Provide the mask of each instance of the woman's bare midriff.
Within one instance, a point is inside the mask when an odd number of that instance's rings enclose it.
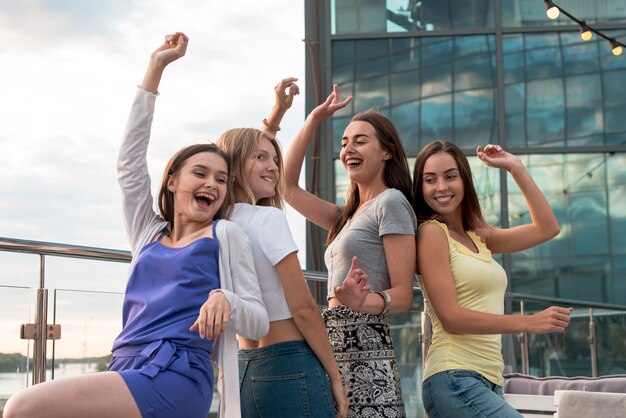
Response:
[[[267,335],[260,340],[252,340],[239,336],[239,347],[242,349],[251,349],[260,348],[279,343],[290,341],[300,341],[305,339],[292,318],[283,320],[273,321],[270,322],[270,329]]]

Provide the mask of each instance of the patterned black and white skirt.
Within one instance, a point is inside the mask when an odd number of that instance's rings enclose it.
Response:
[[[337,364],[344,383],[350,405],[348,417],[368,417],[400,418],[406,416],[401,391],[399,375],[386,315],[372,315],[351,310],[344,305],[324,310],[322,314],[328,333]]]

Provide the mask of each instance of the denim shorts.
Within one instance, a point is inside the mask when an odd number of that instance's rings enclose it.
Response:
[[[334,406],[329,380],[319,360],[305,341],[290,341],[257,349],[239,350],[239,368],[242,417],[250,418],[259,417],[286,418],[309,417],[335,417]]]
[[[424,406],[429,418],[447,417],[464,418],[494,417],[503,418],[519,418],[523,416],[506,402],[503,397],[502,387],[494,384],[475,371],[459,369],[455,369],[434,374],[425,380],[422,385],[422,397]]]

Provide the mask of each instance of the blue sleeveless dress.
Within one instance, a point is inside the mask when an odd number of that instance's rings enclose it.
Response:
[[[220,287],[219,274],[219,244],[216,236],[216,220],[213,224],[213,238],[201,238],[184,247],[172,248],[159,243],[163,235],[156,241],[147,245],[139,252],[137,261],[129,279],[123,303],[123,329],[112,345],[113,355],[109,370],[119,372],[130,390],[141,412],[144,417],[208,417],[214,389],[214,376],[210,358],[213,348],[213,341],[200,338],[198,332],[188,331],[198,316],[200,307],[206,302],[209,292]]]

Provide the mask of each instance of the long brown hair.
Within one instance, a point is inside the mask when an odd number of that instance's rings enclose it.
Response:
[[[354,115],[350,122],[360,121],[367,122],[375,129],[377,137],[383,149],[390,154],[390,157],[385,163],[383,174],[383,180],[385,185],[390,188],[398,189],[406,197],[409,202],[412,200],[411,183],[410,173],[405,152],[398,133],[392,121],[375,110],[368,110]],[[345,204],[341,207],[339,220],[329,231],[327,240],[327,244],[333,241],[339,232],[356,211],[361,203],[359,193],[358,185],[351,180],[346,197]]]
[[[242,190],[249,199],[246,203],[255,204],[262,206],[272,206],[282,209],[285,184],[283,173],[283,158],[279,143],[273,138],[254,128],[236,128],[228,130],[221,135],[216,142],[216,145],[230,157],[232,162],[232,170],[234,181],[234,194],[238,190]],[[249,182],[248,176],[245,170],[245,164],[248,159],[255,158],[263,139],[269,140],[276,152],[277,157],[278,175],[274,196],[260,199],[256,202]]]
[[[206,152],[216,153],[226,161],[229,177],[226,195],[222,204],[215,216],[216,219],[222,218],[227,219],[230,215],[234,202],[234,197],[231,185],[231,162],[227,155],[214,144],[197,144],[183,148],[171,157],[164,171],[162,181],[158,195],[158,204],[160,212],[164,219],[170,223],[170,227],[174,228],[174,193],[168,189],[168,182],[170,178],[176,178],[180,173],[180,171],[186,160],[199,153]]]
[[[452,156],[456,163],[463,183],[464,193],[464,197],[461,203],[462,217],[463,227],[465,231],[474,231],[485,226],[486,222],[483,216],[475,187],[473,182],[471,170],[467,157],[457,145],[449,141],[436,140],[428,144],[421,150],[416,159],[414,167],[413,188],[413,196],[412,205],[419,223],[432,219],[437,219],[439,214],[427,205],[424,199],[423,192],[424,167],[427,160],[431,156],[440,152],[444,152]]]

